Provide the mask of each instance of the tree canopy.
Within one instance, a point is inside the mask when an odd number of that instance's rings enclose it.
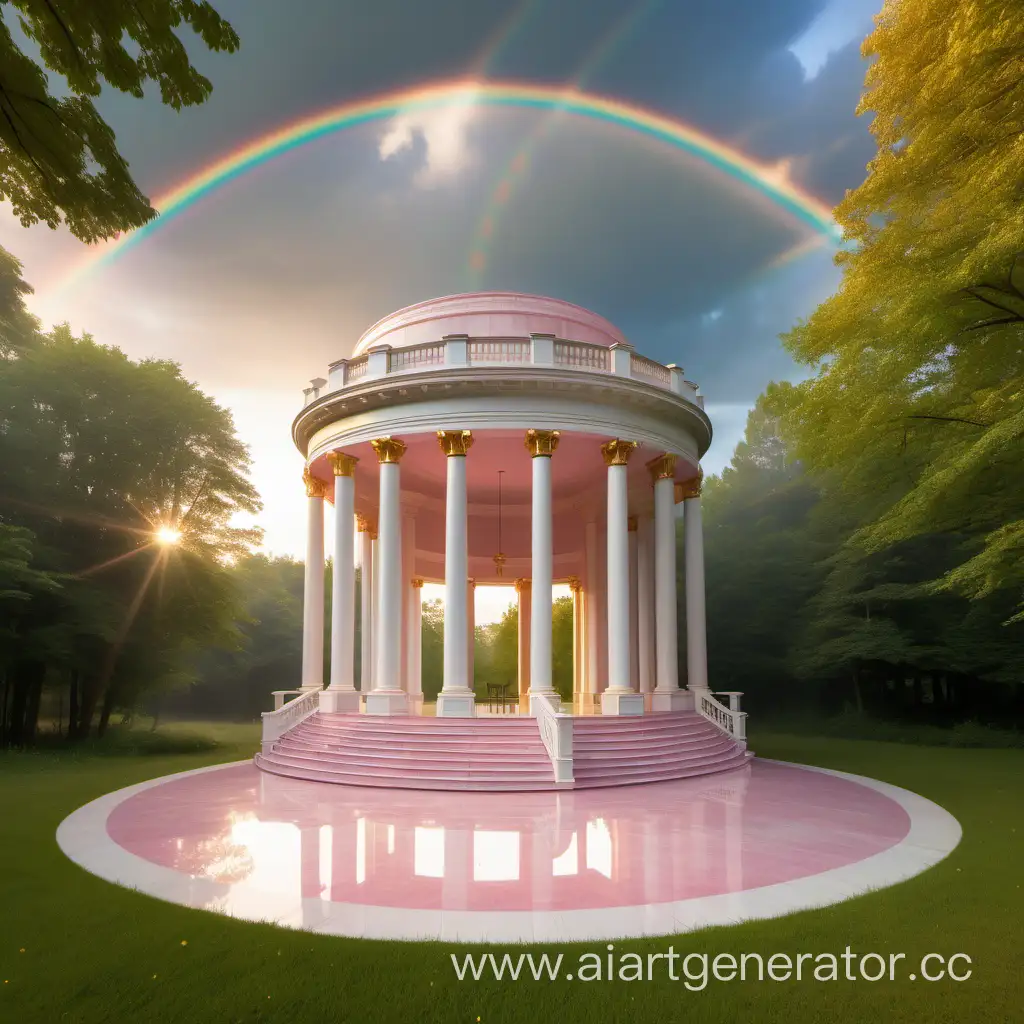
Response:
[[[236,33],[205,0],[5,0],[12,9],[24,38],[20,43],[0,17],[0,199],[8,200],[24,226],[42,222],[55,229],[62,221],[74,235],[87,243],[141,226],[157,214],[137,187],[116,145],[114,134],[92,103],[104,85],[141,98],[148,83],[156,84],[162,102],[176,109],[203,102],[211,92],[211,83],[194,68],[177,30],[187,26],[210,50],[233,52],[240,44]],[[26,50],[35,47],[43,64]],[[59,75],[55,84],[46,71]]]

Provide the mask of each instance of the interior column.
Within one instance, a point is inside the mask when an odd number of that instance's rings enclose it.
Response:
[[[702,474],[682,485],[682,496],[684,516],[684,566],[687,643],[687,688],[692,691],[708,690],[706,642],[705,588],[701,506],[700,500],[702,481]]]
[[[532,460],[531,582],[530,691],[531,714],[535,696],[555,694],[552,683],[552,597],[553,575],[552,496],[551,460],[559,439],[559,431],[529,429],[526,433],[525,444]]]
[[[530,640],[531,580],[526,578],[519,578],[514,581],[517,597],[517,665],[518,669],[517,678],[518,685],[517,690],[520,713],[525,713],[529,702],[530,678]]]
[[[653,541],[652,520],[647,516],[639,518],[637,534],[637,648],[638,682],[640,693],[649,694],[654,688],[654,666],[655,624],[653,601]]]
[[[360,671],[359,688],[364,694],[369,691],[372,685],[373,663],[372,636],[373,580],[373,550],[369,523],[361,516],[356,516],[359,533],[360,591]]]
[[[304,572],[303,632],[301,679],[301,689],[323,689],[324,603],[324,500],[328,484],[311,475],[307,467],[303,475],[307,497],[307,542]]]
[[[355,629],[354,587],[355,579],[354,556],[354,474],[358,458],[336,450],[328,454],[328,461],[334,473],[334,552],[332,582],[331,654],[330,683],[320,703],[320,710],[326,712],[351,712],[359,710],[360,697],[354,686],[354,651]]]
[[[436,713],[438,717],[472,717],[475,712],[474,694],[469,685],[468,664],[469,636],[468,593],[468,515],[466,473],[466,455],[473,442],[470,430],[438,431],[439,444],[446,457],[447,470],[446,493],[445,570],[443,672],[442,691],[438,694]]]
[[[676,534],[674,482],[676,456],[668,452],[648,463],[654,485],[654,523],[655,545],[654,561],[655,591],[656,671],[656,685],[652,699],[652,710],[661,712],[685,709],[689,697],[680,690],[678,682],[676,566]]]
[[[587,710],[593,710],[599,690],[598,667],[598,581],[599,577],[597,548],[598,542],[597,521],[588,521],[584,528],[585,557],[584,626],[584,642],[586,650],[585,665],[585,695],[584,703]]]
[[[400,494],[400,461],[406,450],[405,444],[397,438],[387,436],[370,441],[378,458],[380,473],[376,582],[375,629],[380,635],[375,638],[375,675],[373,688],[366,696],[366,713],[381,715],[404,714],[407,709],[407,696],[400,686],[401,658],[400,631],[402,592],[402,533]],[[396,612],[399,624],[396,630]]]
[[[422,680],[422,588],[425,580],[414,576],[411,581],[411,592],[409,626],[409,668],[408,691],[411,704],[415,702],[418,709],[423,703]]]
[[[630,645],[630,580],[628,490],[628,461],[639,444],[634,441],[614,439],[602,445],[601,450],[607,469],[607,572],[608,686],[601,694],[601,710],[604,715],[643,714],[643,697],[632,688]]]

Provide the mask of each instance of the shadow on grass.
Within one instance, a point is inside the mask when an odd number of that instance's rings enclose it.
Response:
[[[41,752],[107,757],[132,756],[163,756],[210,753],[220,751],[246,756],[257,749],[259,741],[259,727],[250,724],[199,722],[169,722],[154,730],[147,725],[143,727],[111,724],[103,738],[92,737],[73,743],[53,732],[44,732],[38,736],[34,749]]]

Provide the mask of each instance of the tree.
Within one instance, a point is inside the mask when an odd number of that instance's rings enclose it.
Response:
[[[118,152],[112,130],[97,113],[92,101],[105,85],[141,98],[148,83],[158,85],[161,101],[177,110],[206,100],[212,84],[194,68],[176,30],[184,24],[196,33],[210,50],[233,52],[240,44],[236,33],[205,0],[9,0],[24,35],[38,48],[44,67],[57,74],[63,87],[53,91],[45,69],[23,50],[0,17],[0,199],[7,199],[25,226],[42,221],[53,229],[63,221],[75,236],[89,243],[140,226],[157,215],[132,179],[127,165]]]
[[[793,355],[818,370],[786,410],[797,454],[818,478],[828,477],[827,493],[837,502],[866,499],[876,507],[862,522],[855,542],[874,552],[927,533],[950,532],[963,536],[962,556],[931,584],[978,599],[1016,589],[1018,617],[1024,613],[1020,595],[1024,577],[1024,329],[1014,295],[1021,278],[1017,255],[1024,250],[1024,224],[1020,216],[1024,90],[1024,20],[1008,17],[1002,0],[976,0],[951,12],[941,0],[888,0],[862,50],[872,61],[860,113],[872,113],[878,152],[862,185],[849,193],[834,213],[853,245],[839,256],[844,272],[840,290],[784,339]]]

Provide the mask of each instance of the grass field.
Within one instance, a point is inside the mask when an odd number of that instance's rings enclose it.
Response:
[[[469,951],[465,946],[371,942],[308,935],[170,905],[99,880],[68,861],[56,846],[54,832],[65,815],[96,796],[152,777],[249,755],[256,746],[256,726],[164,726],[157,731],[116,734],[106,743],[79,751],[0,755],[0,1023],[7,1024],[96,1024],[121,1021],[155,1024],[434,1022],[701,1022],[1013,1022],[1024,1020],[1024,983],[1021,968],[1024,848],[1024,750],[963,749],[760,733],[751,739],[758,754],[873,776],[918,792],[947,808],[964,826],[962,845],[942,863],[909,882],[824,910],[677,937],[617,943],[617,951],[727,953],[860,952],[903,953],[911,964],[928,952],[969,954],[973,973],[968,981],[712,981],[700,992],[665,978],[651,982],[456,981],[448,953]],[[543,948],[572,959],[603,944]]]

